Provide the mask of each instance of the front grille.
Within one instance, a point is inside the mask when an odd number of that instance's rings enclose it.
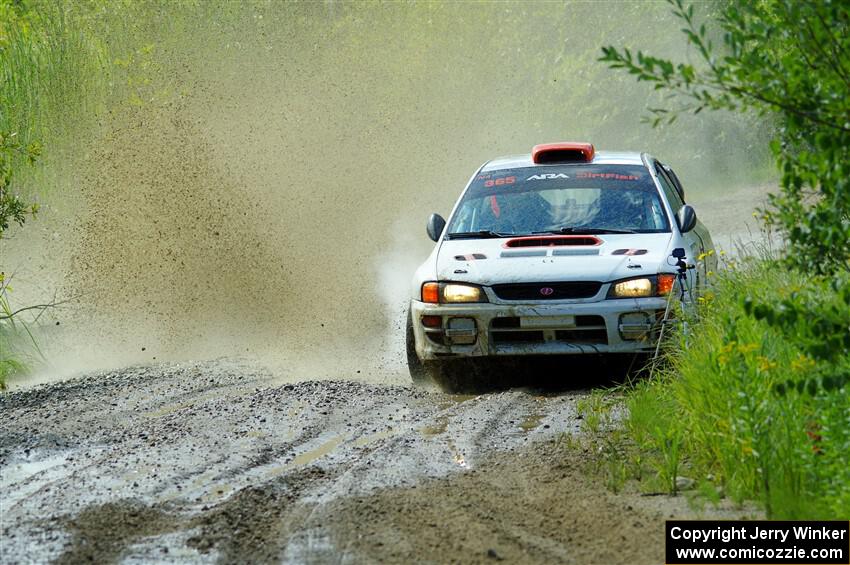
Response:
[[[545,343],[544,331],[535,330],[518,330],[516,331],[505,331],[493,332],[490,339],[496,344],[525,343]]]
[[[517,283],[492,285],[493,290],[498,297],[503,300],[549,300],[590,298],[598,293],[602,284],[601,282],[541,282],[539,283]]]
[[[593,329],[559,330],[555,332],[555,337],[556,341],[560,341],[578,344],[608,344],[607,331],[604,328],[600,329]]]

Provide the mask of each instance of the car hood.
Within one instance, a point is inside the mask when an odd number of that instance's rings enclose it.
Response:
[[[438,279],[487,285],[506,283],[576,281],[596,281],[603,282],[673,270],[666,262],[672,233],[655,234],[623,234],[594,236],[602,242],[597,245],[566,245],[531,247],[507,247],[508,239],[443,240],[437,256],[436,269]]]

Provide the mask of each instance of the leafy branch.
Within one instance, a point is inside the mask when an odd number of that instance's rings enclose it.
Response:
[[[15,161],[22,158],[32,166],[41,152],[41,145],[35,142],[25,146],[18,142],[16,133],[0,132],[0,239],[2,239],[11,222],[17,223],[20,227],[25,223],[27,216],[35,217],[39,211],[38,203],[26,203],[15,191],[13,185],[13,177]]]
[[[850,269],[850,96],[850,4],[835,1],[801,2],[794,0],[774,0],[761,2],[733,1],[717,14],[714,31],[696,19],[693,5],[685,5],[684,0],[668,0],[676,17],[683,23],[682,33],[698,55],[697,64],[677,63],[627,48],[603,47],[601,61],[669,93],[680,102],[677,108],[649,108],[653,126],[673,122],[681,112],[699,113],[704,110],[756,111],[774,117],[779,125],[771,146],[782,175],[782,193],[770,195],[771,210],[765,213],[768,222],[780,228],[789,243],[787,258],[792,265],[819,273],[833,273]],[[711,38],[722,34],[722,46],[716,47]]]

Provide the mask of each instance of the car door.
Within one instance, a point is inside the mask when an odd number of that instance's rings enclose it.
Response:
[[[697,226],[689,232],[682,234],[687,246],[686,251],[688,264],[697,264],[698,268],[696,272],[696,286],[698,287],[706,278],[709,268],[707,262],[698,260],[709,248],[706,244],[711,242],[707,232],[701,222],[697,221]],[[656,171],[663,191],[675,215],[685,204],[683,189],[671,169],[656,160]]]
[[[717,271],[718,259],[717,253],[711,253],[715,248],[709,231],[705,225],[700,221],[698,215],[698,220],[694,231],[700,239],[702,252],[706,254],[702,265],[705,275],[709,271]],[[683,202],[686,203],[682,185],[676,173],[668,165],[660,164],[672,182]]]

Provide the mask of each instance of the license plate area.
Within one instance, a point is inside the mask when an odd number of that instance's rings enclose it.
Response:
[[[574,315],[560,315],[556,316],[532,316],[520,318],[520,328],[532,328],[536,329],[545,328],[576,328],[576,320]]]

